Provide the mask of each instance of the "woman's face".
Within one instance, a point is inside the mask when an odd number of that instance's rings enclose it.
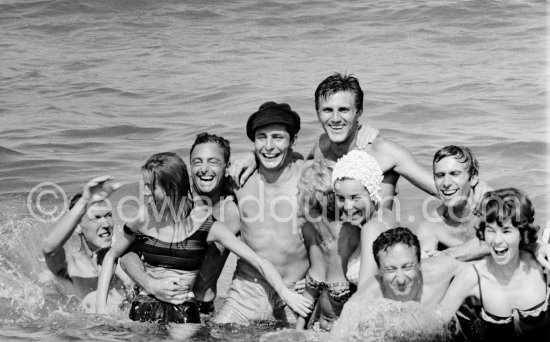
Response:
[[[341,215],[341,219],[355,225],[361,226],[369,220],[374,212],[375,208],[375,204],[370,198],[370,194],[359,181],[350,179],[341,179],[336,182],[334,186],[336,197],[336,202]]]
[[[165,200],[171,201],[162,187],[157,181],[153,188],[153,175],[149,172],[143,172],[144,190],[145,204],[154,203],[156,208],[161,209]],[[168,206],[171,203],[167,203]]]
[[[519,247],[521,238],[519,229],[513,226],[510,219],[503,222],[502,227],[495,222],[487,223],[484,234],[484,239],[490,248],[491,254],[496,263],[502,265],[507,264],[517,256],[519,256]]]

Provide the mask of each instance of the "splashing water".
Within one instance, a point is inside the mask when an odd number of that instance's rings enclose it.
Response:
[[[454,341],[459,338],[454,323],[448,323],[439,316],[432,310],[421,307],[417,302],[401,302],[385,299],[378,299],[374,300],[350,303],[345,306],[339,319],[335,324],[330,336],[330,341],[338,342],[349,341],[363,341],[367,342],[382,341]]]

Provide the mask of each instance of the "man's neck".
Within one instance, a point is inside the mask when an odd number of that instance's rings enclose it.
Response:
[[[281,178],[289,168],[289,166],[292,161],[289,154],[282,165],[279,168],[275,169],[267,169],[262,166],[264,165],[260,165],[258,172],[260,176],[260,178],[266,182],[267,183],[275,183],[281,179]]]
[[[349,152],[355,145],[358,130],[355,130],[345,141],[337,143],[331,141],[330,144],[329,150],[330,154],[336,158],[337,159],[343,156]]]
[[[443,218],[445,222],[451,226],[458,226],[464,224],[468,222],[472,219],[472,210],[470,206],[468,201],[456,206],[451,207],[443,206]]]

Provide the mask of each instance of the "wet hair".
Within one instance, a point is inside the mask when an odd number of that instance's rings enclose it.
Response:
[[[331,220],[335,220],[335,196],[331,181],[331,171],[324,160],[316,160],[310,165],[303,169],[301,176],[298,183],[298,195],[299,215],[304,217],[307,212],[311,218],[311,214],[321,215],[325,214],[327,219]]]
[[[225,163],[229,163],[231,151],[230,148],[230,142],[226,139],[220,136],[204,132],[197,135],[195,140],[192,146],[190,151],[190,155],[192,154],[196,146],[201,144],[210,143],[214,143],[221,147],[223,151],[224,159]]]
[[[144,165],[141,168],[143,172],[150,173],[152,177],[151,190],[154,194],[156,185],[159,184],[169,197],[176,212],[179,212],[179,206],[183,198],[186,197],[190,189],[189,177],[186,165],[182,159],[176,154],[172,152],[164,152],[155,154],[148,158]]]
[[[320,99],[326,99],[338,92],[349,92],[353,94],[355,98],[355,106],[358,114],[363,111],[363,97],[364,95],[359,83],[358,79],[351,74],[350,75],[335,73],[322,81],[318,86],[315,92],[315,106],[317,111],[319,108]]]
[[[410,247],[414,248],[417,256],[417,261],[420,262],[420,245],[419,241],[417,237],[410,229],[403,227],[399,227],[392,229],[390,229],[382,233],[377,237],[373,243],[373,251],[374,257],[378,267],[380,266],[379,253],[381,251],[387,251],[391,247],[400,243]]]
[[[534,220],[535,210],[530,200],[524,192],[514,188],[506,188],[488,192],[484,194],[475,212],[480,218],[477,228],[476,234],[480,240],[484,240],[485,230],[488,224],[497,222],[498,226],[502,227],[505,221],[510,220],[511,224],[520,231],[520,247],[523,247],[531,243],[536,241],[538,229],[540,228],[534,224]]]
[[[479,174],[479,165],[477,160],[470,149],[465,146],[449,145],[440,149],[435,153],[432,166],[435,172],[435,164],[443,159],[447,157],[454,157],[458,162],[466,164],[466,169],[468,173],[470,178]]]

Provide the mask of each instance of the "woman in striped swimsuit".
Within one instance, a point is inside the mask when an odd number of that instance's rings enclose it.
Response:
[[[186,166],[182,159],[174,153],[167,152],[152,155],[142,167],[146,203],[141,207],[136,221],[127,223],[124,228],[124,234],[118,237],[114,245],[106,255],[98,282],[97,313],[103,313],[107,297],[107,291],[115,266],[115,260],[119,257],[130,247],[142,255],[148,272],[153,276],[178,275],[174,279],[183,290],[189,292],[189,300],[179,305],[173,305],[159,300],[146,294],[139,295],[132,304],[129,317],[134,320],[185,323],[198,323],[200,320],[197,306],[193,299],[192,289],[208,245],[213,242],[218,242],[256,267],[287,304],[300,315],[306,315],[310,310],[310,301],[287,288],[272,264],[254,252],[221,223],[214,220],[211,215],[211,211],[204,207],[193,208],[192,202],[187,197],[190,189],[189,178]]]

